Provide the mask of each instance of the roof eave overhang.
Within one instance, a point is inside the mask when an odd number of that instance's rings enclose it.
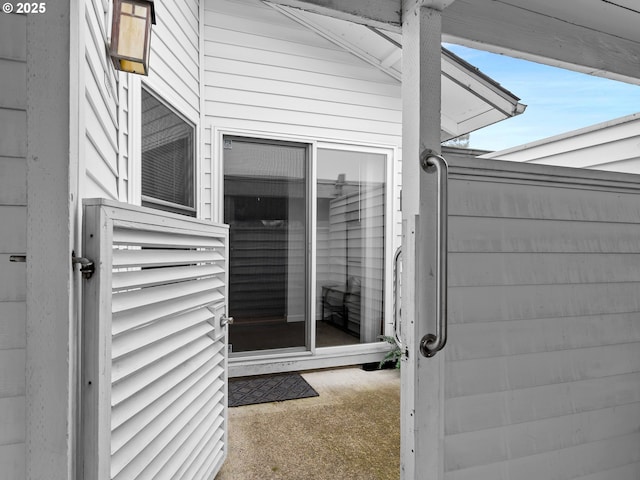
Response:
[[[448,140],[522,113],[526,107],[519,103],[519,98],[473,66],[443,47],[441,57],[442,63],[443,99],[441,125],[441,140]],[[320,15],[312,11],[303,11],[275,2],[264,0],[268,4],[292,20],[309,29],[369,64],[399,82],[402,81],[401,63],[402,41],[401,35],[391,32],[384,32],[377,28]]]
[[[543,0],[530,0],[524,7],[511,0],[496,1],[492,0],[271,0],[275,3],[326,15],[390,31],[402,32],[403,7],[419,4],[443,11],[442,24],[443,40],[572,70],[634,84],[640,84],[640,28],[628,35],[619,35],[615,31],[617,21],[630,14],[623,9],[607,11],[608,16],[601,15],[593,2],[591,18],[598,18],[600,22],[597,26],[587,25],[575,15],[565,15],[561,18],[553,14]],[[581,4],[580,14],[584,15],[586,6]]]

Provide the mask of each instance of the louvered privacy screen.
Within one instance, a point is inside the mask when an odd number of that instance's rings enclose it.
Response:
[[[83,358],[83,478],[100,480],[153,479],[211,479],[220,467],[226,453],[226,356],[227,332],[221,321],[225,311],[227,275],[228,229],[224,226],[100,199],[85,201],[84,214],[85,255],[96,263],[96,273],[84,283]]]

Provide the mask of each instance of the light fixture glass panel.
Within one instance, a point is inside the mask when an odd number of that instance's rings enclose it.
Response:
[[[139,74],[145,74],[145,70],[143,64],[139,62],[135,62],[122,59],[119,60],[121,70],[124,71]]]
[[[145,36],[145,32],[146,24],[145,19],[124,15],[121,17],[120,30],[118,40],[118,55],[121,56],[142,59],[144,58]]]
[[[135,6],[135,11],[134,15],[138,16],[139,17],[146,18],[147,14],[147,7],[138,5]]]
[[[123,13],[130,14],[130,15],[133,14],[133,5],[129,3],[122,3],[121,6],[121,10]]]

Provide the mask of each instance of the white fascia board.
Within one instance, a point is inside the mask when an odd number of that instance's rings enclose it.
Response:
[[[471,93],[482,99],[494,108],[501,112],[507,117],[515,116],[524,112],[526,106],[519,103],[519,98],[508,91],[474,67],[447,50],[443,48],[442,63],[442,68],[443,74]]]

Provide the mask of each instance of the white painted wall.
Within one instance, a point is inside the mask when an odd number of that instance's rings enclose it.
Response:
[[[81,182],[84,188],[83,197],[103,197],[117,200],[123,197],[119,192],[119,180],[121,169],[119,162],[119,94],[118,75],[106,53],[107,37],[110,27],[107,23],[109,19],[106,13],[108,3],[101,0],[84,0],[84,32],[80,35],[84,40],[84,66],[81,79],[84,83],[85,101],[80,111],[80,130],[85,132],[81,144],[81,157],[84,162],[84,171],[86,182]]]
[[[243,131],[266,136],[296,138],[303,141],[318,140],[380,146],[399,149],[401,142],[401,103],[399,82],[267,5],[255,0],[205,0],[204,27],[204,77],[205,125],[202,196],[203,217],[218,220],[221,214],[216,204],[221,191],[220,152],[216,130]],[[399,157],[394,166],[395,201],[399,195]],[[395,231],[399,239],[399,222]]]
[[[521,162],[584,168],[631,173],[640,173],[640,113],[638,113],[613,120],[509,149],[483,155],[482,158],[487,158]]]
[[[200,172],[201,128],[201,83],[200,79],[201,33],[200,13],[201,7],[199,0],[184,0],[177,2],[163,0],[155,2],[157,24],[153,26],[150,59],[149,77],[129,76],[126,86],[127,98],[121,98],[121,109],[127,111],[125,125],[120,129],[126,139],[127,158],[126,181],[129,190],[128,202],[140,205],[141,161],[141,89],[143,85],[152,91],[167,104],[190,122],[196,126],[196,170]]]
[[[205,94],[207,122],[217,127],[252,129],[268,132],[345,141],[398,145],[401,127],[400,85],[397,81],[313,32],[266,5],[254,0],[207,0],[205,4]]]
[[[26,263],[9,263],[10,255],[26,255],[26,130],[27,126],[26,107],[26,16],[13,14],[1,14],[0,19],[0,113],[0,224],[4,226],[0,230],[0,477],[10,479],[23,479],[25,474],[25,362],[26,328]]]
[[[121,73],[119,84],[119,118],[118,141],[119,148],[118,155],[118,199],[122,202],[129,202],[131,197],[129,180],[130,176],[130,157],[129,153],[130,149],[130,137],[129,133],[130,125],[129,117],[130,113],[129,109],[130,95],[130,77]]]
[[[81,196],[85,198],[100,197],[139,204],[140,162],[140,88],[143,83],[194,124],[200,125],[200,45],[199,2],[195,0],[177,2],[155,1],[157,24],[153,26],[150,59],[150,72],[148,77],[133,76],[115,71],[106,51],[110,33],[108,7],[110,2],[103,0],[85,0],[83,38],[85,57],[82,77],[86,100],[81,111],[81,128],[85,133],[81,156],[84,162],[83,170],[86,182],[82,183]]]
[[[131,202],[131,165],[129,152],[137,145],[131,127],[138,79],[115,72],[107,55],[109,0],[79,0],[66,6],[50,4],[42,16],[0,15],[0,212],[0,338],[0,478],[19,480],[26,478],[69,478],[74,469],[76,358],[78,348],[75,311],[79,275],[71,272],[71,251],[80,252],[80,237],[74,228],[81,220],[77,205],[81,198],[100,197]],[[155,63],[148,83],[194,121],[199,124],[199,64],[186,70],[177,59],[199,59],[198,2],[156,2],[159,17],[151,56]],[[28,263],[9,263],[9,256],[28,254]],[[187,36],[190,46],[184,47]]]
[[[200,41],[199,26],[199,0],[185,0],[178,2],[165,0],[155,3],[157,23],[154,27],[151,46],[150,63],[151,67],[149,77],[142,80],[184,115],[194,122],[198,122],[200,109],[199,48]]]

